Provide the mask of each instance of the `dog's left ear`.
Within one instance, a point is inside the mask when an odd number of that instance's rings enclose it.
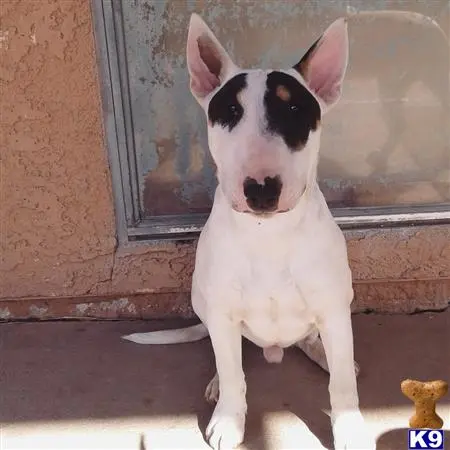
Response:
[[[293,67],[302,75],[309,87],[317,96],[321,101],[326,109],[331,108],[338,100],[341,94],[343,81],[348,63],[348,42],[347,19],[341,18],[331,24],[322,36],[313,44],[300,61],[300,62]]]

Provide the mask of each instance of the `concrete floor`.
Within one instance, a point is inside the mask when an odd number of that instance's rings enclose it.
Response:
[[[121,340],[123,334],[178,325],[172,321],[136,322],[107,322],[4,323],[0,325],[1,364],[0,399],[1,450],[102,449],[207,449],[202,436],[213,408],[203,400],[204,389],[214,372],[213,353],[208,339],[197,343],[168,346],[142,346]],[[355,353],[362,369],[359,381],[360,399],[363,412],[378,438],[377,448],[384,450],[406,450],[408,419],[413,411],[412,403],[400,393],[400,381],[406,378],[450,380],[450,309],[442,313],[427,313],[409,316],[358,315],[354,317]],[[244,347],[244,363],[248,384],[248,406],[247,429],[243,449],[266,450],[332,448],[327,387],[328,376],[296,349],[288,349],[281,365],[270,365],[265,362],[261,350],[246,341]],[[446,441],[450,447],[450,393],[438,404],[438,412],[445,421]]]

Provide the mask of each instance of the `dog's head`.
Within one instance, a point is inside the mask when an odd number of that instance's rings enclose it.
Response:
[[[348,59],[348,44],[347,25],[344,19],[337,19],[312,46],[295,66],[286,70],[244,70],[236,66],[210,29],[197,14],[193,14],[190,23],[187,46],[187,58],[191,91],[207,115],[209,148],[216,165],[219,184],[231,206],[236,211],[257,214],[271,214],[291,210],[297,204],[307,185],[315,176],[320,140],[321,116],[335,104],[339,98]]]

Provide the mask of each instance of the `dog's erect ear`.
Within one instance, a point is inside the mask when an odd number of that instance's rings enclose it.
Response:
[[[202,19],[195,13],[191,15],[187,43],[187,64],[190,77],[190,87],[193,94],[199,101],[206,96],[219,86],[226,76],[235,66],[225,50],[219,42],[213,33]]]
[[[348,62],[348,41],[347,20],[342,17],[331,24],[325,32],[311,47],[306,53],[298,64],[294,68],[303,76],[309,87],[319,98],[328,109],[335,104],[339,98],[342,90],[342,85]]]

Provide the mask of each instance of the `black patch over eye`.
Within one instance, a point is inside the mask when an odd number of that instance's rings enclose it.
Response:
[[[213,97],[210,102],[208,108],[208,116],[209,120],[213,126],[217,124],[230,131],[238,124],[242,117],[244,112],[242,105],[238,101],[238,95],[247,85],[246,74],[238,74],[227,82]]]
[[[316,130],[321,117],[320,107],[317,101],[311,93],[299,82],[294,77],[281,72],[275,71],[268,74],[266,84],[267,88],[264,98],[264,102],[268,131],[271,133],[280,135],[288,147],[293,151],[300,150],[306,143],[311,130]],[[281,98],[277,92],[278,86],[283,86],[287,93],[285,98]]]

